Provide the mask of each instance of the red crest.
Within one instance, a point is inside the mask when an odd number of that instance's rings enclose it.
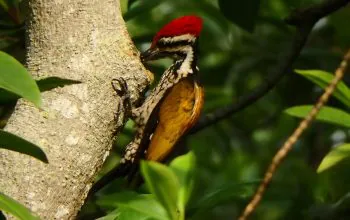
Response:
[[[153,39],[151,47],[154,47],[159,39],[163,37],[171,37],[178,36],[186,34],[190,34],[196,37],[198,37],[199,36],[202,29],[202,24],[203,22],[201,18],[197,16],[191,15],[187,15],[189,16],[184,16],[173,20],[167,24],[157,33]]]

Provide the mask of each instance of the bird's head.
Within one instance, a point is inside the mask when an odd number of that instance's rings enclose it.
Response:
[[[202,19],[199,17],[191,15],[187,15],[173,20],[169,23],[164,26],[154,37],[150,48],[146,51],[141,54],[141,61],[147,61],[152,60],[164,57],[179,58],[186,56],[190,48],[193,50],[201,31],[202,27]]]

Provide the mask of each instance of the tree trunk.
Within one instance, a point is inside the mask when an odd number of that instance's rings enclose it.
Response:
[[[119,0],[29,0],[29,9],[27,47],[27,67],[36,79],[52,76],[83,81],[82,83],[52,90],[42,94],[43,102],[42,109],[38,109],[26,101],[19,101],[14,112],[5,129],[22,137],[40,146],[48,156],[49,164],[45,164],[28,156],[6,150],[0,150],[0,187],[1,191],[24,204],[43,219],[73,219],[79,210],[97,172],[108,155],[113,137],[114,132],[122,127],[124,114],[116,109],[119,101],[111,85],[111,79],[118,77],[126,78],[131,92],[132,100],[136,100],[149,80],[134,48],[126,29],[125,24],[121,16]],[[115,118],[116,113],[119,117]]]

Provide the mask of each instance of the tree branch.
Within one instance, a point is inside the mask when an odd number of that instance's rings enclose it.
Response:
[[[350,48],[345,55],[343,60],[336,71],[335,76],[331,82],[327,87],[322,95],[309,113],[294,131],[292,135],[288,138],[280,149],[275,155],[272,160],[266,172],[265,173],[264,178],[250,202],[249,202],[241,216],[240,215],[239,220],[246,220],[252,213],[256,208],[261,200],[271,181],[275,172],[280,165],[283,161],[302,134],[308,127],[316,117],[320,110],[327,102],[336,87],[338,83],[342,78],[345,72],[350,61]]]
[[[212,125],[229,116],[253,104],[269,92],[273,88],[274,88],[284,75],[292,71],[292,65],[299,56],[301,51],[304,46],[311,31],[316,22],[323,17],[324,17],[349,3],[349,0],[326,0],[322,2],[302,9],[295,9],[285,20],[285,23],[296,26],[296,30],[294,39],[289,49],[286,49],[287,53],[278,63],[279,63],[264,83],[250,93],[244,96],[231,105],[218,109],[211,113],[209,113],[200,119],[198,123],[188,132],[191,134],[195,133],[208,126]]]

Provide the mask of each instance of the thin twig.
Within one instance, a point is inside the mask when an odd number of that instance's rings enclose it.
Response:
[[[314,119],[324,104],[326,103],[336,87],[337,84],[342,78],[350,60],[350,49],[349,49],[340,65],[336,71],[335,76],[331,82],[327,87],[324,92],[305,119],[298,126],[293,133],[287,140],[276,154],[273,159],[266,172],[264,178],[262,182],[259,186],[251,201],[249,202],[244,211],[238,220],[246,220],[249,216],[255,209],[261,200],[263,195],[268,187],[276,170],[281,163],[285,158],[294,145],[301,135]]]
[[[350,0],[326,0],[324,1],[305,8],[295,10],[285,19],[285,23],[296,26],[296,31],[293,42],[289,49],[286,49],[286,55],[279,60],[279,65],[275,67],[272,73],[263,84],[248,94],[244,96],[234,103],[225,107],[217,109],[213,112],[208,114],[200,119],[198,123],[191,129],[189,133],[192,134],[197,132],[224,119],[241,110],[253,104],[265,95],[276,86],[279,81],[288,73],[291,72],[292,65],[299,55],[306,42],[311,30],[317,21],[349,3]]]

